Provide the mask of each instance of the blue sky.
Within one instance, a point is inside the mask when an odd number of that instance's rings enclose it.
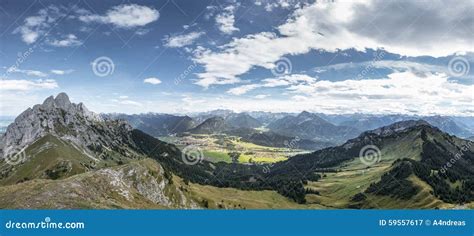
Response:
[[[447,1],[300,1],[288,0],[266,1],[194,1],[190,0],[156,1],[46,1],[0,0],[0,115],[16,115],[50,95],[66,91],[74,102],[83,102],[93,111],[106,112],[139,113],[143,112],[184,113],[224,108],[239,111],[253,110],[297,112],[304,110],[329,113],[389,113],[474,115],[474,109],[472,101],[474,48],[472,40],[474,33],[474,6],[469,0],[459,1],[455,7]]]

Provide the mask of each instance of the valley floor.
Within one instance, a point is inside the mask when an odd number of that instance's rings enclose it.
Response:
[[[224,134],[215,135],[195,134],[190,135],[179,137],[160,137],[159,139],[166,142],[174,144],[181,148],[192,145],[197,148],[202,154],[205,160],[213,162],[222,162],[231,163],[232,159],[229,154],[230,152],[239,153],[238,162],[243,164],[248,163],[272,163],[285,160],[290,156],[302,153],[306,153],[310,151],[280,147],[270,147],[253,144],[248,142],[242,141],[240,137],[224,135]]]

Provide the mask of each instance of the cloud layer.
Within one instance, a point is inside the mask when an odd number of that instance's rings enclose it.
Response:
[[[366,48],[378,49],[383,48],[393,53],[410,56],[443,56],[453,54],[457,52],[474,51],[473,45],[471,41],[472,32],[474,5],[468,0],[458,1],[455,6],[441,1],[390,1],[372,0],[370,1],[331,2],[317,2],[297,9],[285,23],[277,27],[277,32],[262,32],[234,39],[229,43],[221,46],[218,50],[204,49],[196,51],[194,60],[205,68],[205,72],[198,74],[199,79],[196,84],[206,87],[216,84],[230,84],[242,81],[239,77],[255,67],[269,69],[273,68],[276,61],[286,55],[301,55],[317,49],[333,52],[353,48],[363,52]]]
[[[52,36],[51,32],[56,24],[66,20],[78,20],[87,23],[93,23],[110,24],[118,28],[129,29],[144,26],[159,19],[159,11],[150,7],[133,4],[121,4],[123,5],[113,6],[104,15],[94,14],[88,10],[74,6],[70,9],[62,6],[57,6],[51,5],[39,10],[37,14],[26,18],[23,23],[12,32],[15,34],[20,34],[24,42],[28,44],[34,43],[43,37],[46,44],[57,47],[66,47],[77,46],[82,44],[81,40],[74,34],[70,33],[66,34],[60,34],[58,39]],[[137,30],[137,34],[141,35],[146,34],[145,29]]]
[[[82,21],[88,23],[93,22],[111,24],[117,27],[122,28],[132,28],[146,25],[159,19],[159,14],[158,10],[145,6],[134,4],[128,4],[130,5],[122,4],[124,5],[114,6],[103,15],[93,14],[92,15],[89,11],[81,10],[79,18]]]
[[[235,17],[234,15],[236,8],[236,6],[232,5],[229,6],[225,7],[223,12],[217,15],[215,19],[217,25],[220,31],[225,34],[231,34],[236,31],[240,30],[234,26],[235,21]]]
[[[178,35],[167,37],[164,40],[165,44],[164,44],[166,47],[177,48],[193,44],[197,39],[204,35],[204,32],[190,32],[192,33]]]
[[[0,90],[5,91],[28,91],[40,89],[51,89],[58,88],[58,85],[55,80],[48,79],[44,80],[37,80],[33,81],[29,80],[2,80],[4,79],[0,80]]]

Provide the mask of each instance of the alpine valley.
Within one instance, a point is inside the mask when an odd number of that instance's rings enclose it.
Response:
[[[0,139],[0,208],[57,209],[176,208],[247,209],[285,208],[290,209],[368,209],[421,209],[474,208],[474,153],[472,117],[351,114],[340,115],[312,113],[303,110],[300,114],[256,111],[236,113],[228,109],[186,114],[98,114],[88,110],[84,104],[71,102],[64,92],[50,97],[42,103],[27,109],[2,131]]]

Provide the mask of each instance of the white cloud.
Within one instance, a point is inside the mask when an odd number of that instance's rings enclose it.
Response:
[[[139,106],[143,106],[143,104],[142,103],[130,100],[122,100],[118,101],[119,104],[126,105]]]
[[[71,69],[67,70],[62,70],[54,69],[49,71],[53,74],[60,75],[64,75],[72,73],[74,70]]]
[[[156,9],[145,6],[135,4],[131,4],[127,5],[123,4],[124,5],[115,6],[108,10],[104,15],[100,15],[92,14],[87,11],[81,10],[79,18],[82,21],[87,23],[94,22],[112,24],[117,27],[124,28],[132,28],[140,26],[144,26],[152,22],[156,21],[159,17],[159,13]]]
[[[147,78],[142,82],[151,84],[155,85],[163,83],[162,82],[162,81],[155,77],[149,77],[151,78]]]
[[[377,68],[386,68],[396,70],[409,70],[423,72],[448,72],[448,66],[442,66],[434,65],[412,61],[400,60],[401,61],[395,60],[374,60],[371,61],[356,63],[351,62],[347,63],[342,63],[334,64],[326,66],[322,66],[314,68],[314,72],[324,72],[330,70],[340,70],[358,68],[364,67]]]
[[[68,10],[61,6],[50,5],[50,6],[40,9],[36,15],[30,16],[25,18],[23,25],[16,28],[13,32],[14,34],[18,33],[22,35],[22,39],[25,43],[30,44],[34,43],[43,36],[44,42],[49,45],[59,47],[63,47],[76,46],[81,44],[81,41],[73,34],[60,35],[61,39],[55,39],[50,33],[52,26],[58,23],[64,19],[74,19],[76,16],[68,16],[65,12]]]
[[[256,95],[255,98],[258,99],[264,99],[270,96],[266,94],[258,94],[260,95]]]
[[[50,46],[61,47],[65,47],[78,46],[82,44],[82,42],[73,34],[69,34],[67,35],[61,39],[53,39],[48,41],[48,44],[52,45]]]
[[[152,30],[149,29],[137,29],[139,30],[135,31],[135,34],[141,36],[143,36],[147,34]]]
[[[118,97],[121,99],[128,99],[129,97],[130,96],[125,96],[123,95]]]
[[[272,78],[263,80],[257,84],[239,86],[228,91],[232,94],[242,95],[256,88],[273,88],[267,93],[274,94],[282,94],[290,96],[291,100],[277,101],[271,101],[263,100],[258,103],[262,110],[281,111],[308,110],[330,113],[372,113],[376,114],[393,113],[407,113],[423,115],[436,114],[453,115],[457,114],[474,115],[474,109],[472,93],[474,89],[474,85],[459,84],[448,80],[449,76],[444,73],[435,73],[427,72],[421,73],[408,70],[401,72],[394,72],[383,78],[339,81],[318,80],[307,76],[298,75],[293,78]],[[242,109],[247,109],[253,105],[238,102]]]
[[[23,24],[15,29],[13,33],[17,33],[21,34],[23,41],[28,44],[31,44],[35,42],[42,36],[44,36],[54,23],[56,21],[60,18],[65,16],[61,9],[55,6],[49,6],[45,8],[40,10],[39,10],[37,15],[26,17]]]
[[[293,100],[299,102],[307,101],[310,99],[306,96],[299,95],[295,95],[290,98]]]
[[[224,33],[225,34],[231,34],[236,31],[240,30],[234,26],[235,22],[235,18],[234,14],[236,9],[236,6],[231,5],[226,7],[225,7],[223,12],[217,15],[215,19],[217,25],[220,31]]]
[[[204,32],[191,32],[191,33],[173,36],[168,37],[164,39],[165,45],[166,47],[170,47],[175,48],[181,47],[193,44],[195,40],[196,40],[203,35],[204,35]]]
[[[246,93],[257,88],[261,87],[261,85],[255,84],[250,84],[248,85],[244,85],[237,87],[231,89],[227,91],[229,93],[235,95],[241,95]]]
[[[20,73],[25,74],[29,76],[43,77],[47,77],[49,75],[41,71],[35,70],[28,70],[18,69],[14,67],[11,67],[7,69],[7,73]]]
[[[287,75],[276,78],[271,78],[263,79],[261,84],[251,84],[235,87],[227,91],[229,93],[235,95],[241,95],[258,88],[267,88],[282,87],[291,86],[288,90],[300,91],[300,89],[305,89],[301,86],[312,86],[318,79],[302,74],[294,74],[290,75]]]
[[[263,2],[265,2],[264,6],[265,10],[270,12],[277,8],[286,9],[295,8],[299,8],[303,6],[305,4],[309,2],[308,0],[263,0],[262,2],[258,1],[254,3],[256,4],[254,5],[261,6]]]
[[[360,51],[370,48],[374,49],[383,48],[391,52],[411,56],[419,56],[423,55],[440,56],[448,55],[461,51],[474,51],[471,37],[472,33],[469,27],[474,24],[474,16],[470,13],[474,11],[474,5],[468,0],[457,2],[456,7],[450,7],[449,3],[437,1],[429,4],[423,1],[388,1],[372,0],[370,1],[331,2],[319,2],[297,9],[285,23],[277,27],[278,34],[271,32],[264,32],[253,34],[240,38],[234,38],[231,42],[220,47],[218,51],[206,49],[199,50],[195,53],[194,60],[205,68],[205,72],[197,74],[199,78],[196,84],[206,87],[215,84],[229,84],[240,82],[239,76],[247,72],[254,67],[273,68],[274,62],[286,55],[298,55],[305,54],[314,49],[322,49],[331,52],[353,48]]]
[[[58,85],[55,80],[48,79],[44,80],[37,80],[33,81],[27,80],[6,80],[2,79],[1,81],[0,79],[0,90],[5,91],[27,91],[39,89],[53,89],[58,88]]]

